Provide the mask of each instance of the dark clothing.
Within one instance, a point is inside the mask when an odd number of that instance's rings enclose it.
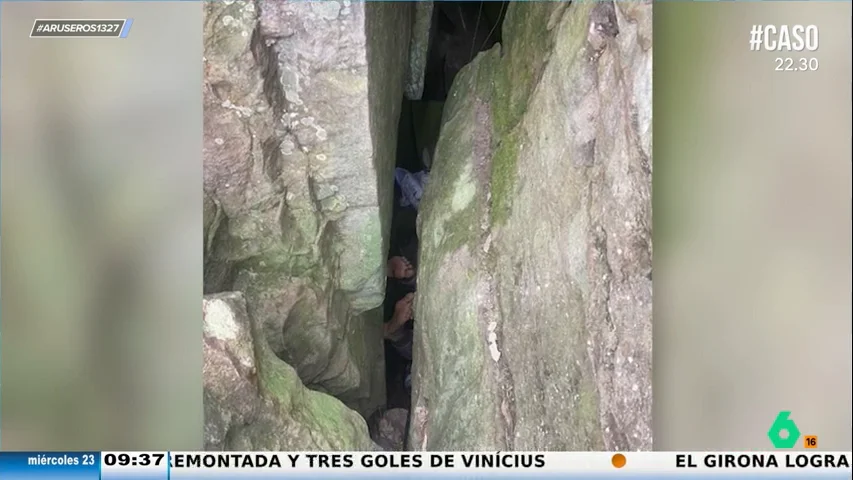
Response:
[[[410,320],[397,332],[394,335],[389,341],[389,342],[398,354],[406,360],[411,362],[413,357],[413,321]]]
[[[410,404],[411,394],[405,387],[405,378],[407,374],[407,367],[410,362],[403,358],[391,344],[391,342],[385,341],[386,374],[387,402],[388,408],[403,408],[410,409]]]
[[[415,261],[417,254],[417,221],[418,211],[411,207],[403,207],[398,204],[402,194],[399,187],[395,186],[395,202],[393,214],[392,228],[390,238],[390,247],[389,256],[400,255],[402,250],[411,250],[412,246],[414,250],[405,252],[412,255],[411,261]]]
[[[416,291],[416,276],[410,279],[403,280],[388,278],[386,284],[386,300],[384,304],[384,318],[386,323],[392,320],[397,303],[407,295]],[[409,320],[389,341],[400,355],[408,361],[412,360],[413,321]],[[401,245],[392,246],[389,258],[396,256],[404,256],[417,270],[417,239],[413,236],[409,241]]]

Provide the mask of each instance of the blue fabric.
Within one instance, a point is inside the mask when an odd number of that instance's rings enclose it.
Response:
[[[428,172],[422,171],[413,173],[401,168],[396,168],[395,173],[395,180],[401,191],[402,197],[400,205],[404,207],[411,206],[417,210],[426,184],[428,179]]]

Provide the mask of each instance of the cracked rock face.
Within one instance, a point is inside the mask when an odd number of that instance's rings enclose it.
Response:
[[[249,317],[243,295],[235,291],[205,296],[202,302],[204,341],[204,397],[205,417],[204,450],[220,451],[371,450],[375,448],[369,437],[366,424],[362,417],[331,396],[310,390],[303,385],[294,369],[274,355],[264,340],[261,327]]]
[[[652,286],[651,281],[651,61],[652,55],[651,2],[571,3],[518,2],[510,4],[503,28],[503,44],[479,55],[458,74],[445,107],[444,120],[418,222],[421,244],[414,355],[412,416],[409,443],[413,450],[563,451],[651,449]]]
[[[275,355],[292,365],[306,385],[333,394],[368,416],[383,399],[381,320],[374,309],[381,304],[384,292],[384,265],[391,208],[397,120],[406,77],[409,45],[398,40],[410,36],[412,13],[409,4],[349,2],[290,2],[259,0],[205,3],[204,154],[205,224],[205,293],[240,290]]]

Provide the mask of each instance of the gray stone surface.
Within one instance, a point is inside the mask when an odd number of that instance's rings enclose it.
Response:
[[[205,4],[204,161],[206,273],[205,294],[231,289],[242,291],[274,354],[290,363],[309,386],[334,394],[367,415],[383,400],[381,321],[375,311],[384,295],[384,262],[388,244],[397,120],[407,71],[408,46],[412,16],[410,4],[348,2],[289,2],[258,0],[251,2],[212,2]]]
[[[416,314],[413,408],[409,441],[413,450],[651,450],[651,413],[652,309],[651,264],[651,2],[591,3],[518,2],[510,4],[503,30],[504,44],[480,55],[457,76],[445,109],[443,125],[419,219],[421,247]]]
[[[411,100],[421,100],[423,92],[426,68],[428,60],[430,41],[435,24],[433,13],[433,1],[420,1],[414,4],[414,19],[411,37],[408,68],[408,78],[405,90],[406,97]]]
[[[371,450],[375,448],[369,437],[366,423],[360,415],[333,397],[305,388],[294,369],[276,357],[263,337],[262,329],[249,318],[244,297],[238,292],[226,292],[203,297],[204,359],[204,397],[205,419],[204,442],[205,450],[222,451]]]

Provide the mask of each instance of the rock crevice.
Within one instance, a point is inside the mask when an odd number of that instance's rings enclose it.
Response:
[[[651,2],[515,2],[490,9],[503,28],[447,32],[431,51],[439,3],[290,2],[256,0],[205,3],[205,135],[204,139],[205,363],[206,446],[215,450],[355,450],[375,448],[363,418],[376,418],[375,440],[386,449],[496,451],[649,450],[652,444],[651,423]],[[439,136],[422,144],[431,154],[431,170],[416,222],[420,245],[411,413],[380,409],[385,399],[381,309],[391,222],[398,121],[403,98],[416,99],[437,93],[446,98]],[[441,87],[427,86],[433,54],[442,56]],[[460,25],[479,8],[458,9]],[[488,49],[472,58],[481,42]],[[460,39],[474,43],[460,50]]]

